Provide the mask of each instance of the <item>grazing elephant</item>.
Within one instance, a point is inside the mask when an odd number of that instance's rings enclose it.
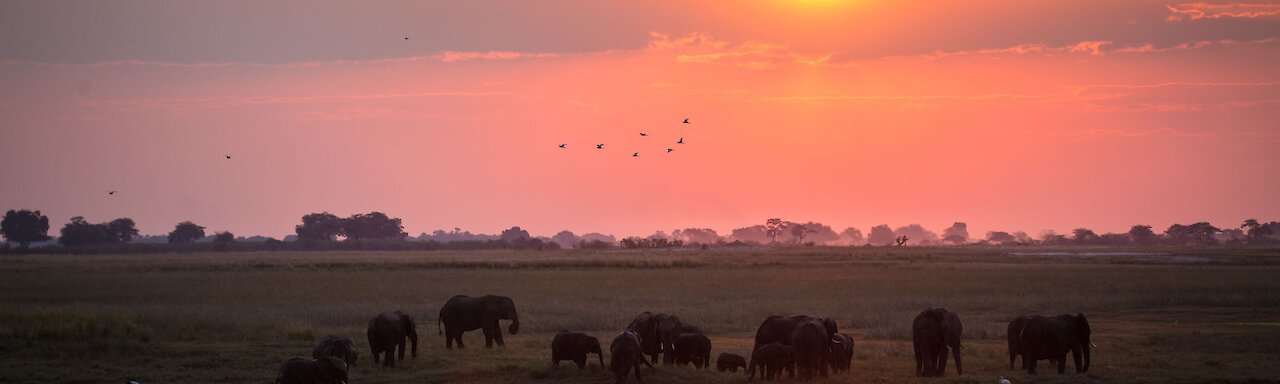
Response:
[[[837,333],[832,339],[831,351],[829,357],[830,365],[834,373],[846,372],[851,369],[851,361],[853,356],[854,346],[854,341],[851,336],[843,333]]]
[[[697,333],[683,333],[678,336],[674,343],[674,351],[673,355],[675,364],[680,365],[693,364],[695,368],[704,369],[710,365],[710,358],[712,346],[711,341],[708,337],[699,332]]]
[[[1029,316],[1020,316],[1008,322],[1007,331],[1007,342],[1009,358],[1009,369],[1014,370],[1017,356],[1021,354],[1020,349],[1020,341],[1019,337],[1023,328],[1029,319]]]
[[[375,364],[379,362],[380,354],[385,353],[382,364],[386,367],[394,367],[396,359],[395,353],[398,349],[399,360],[404,360],[406,341],[407,338],[411,344],[412,357],[416,358],[417,353],[418,337],[414,320],[411,316],[400,311],[396,311],[388,313],[381,313],[370,321],[368,326],[367,335],[372,357]]]
[[[839,331],[836,323],[833,319],[802,315],[790,316],[792,317],[774,316],[767,317],[757,331],[753,348],[757,348],[763,345],[776,342],[785,345],[791,345],[792,334],[797,325],[806,320],[811,319],[818,319],[825,328],[828,338],[832,337]]]
[[[357,359],[357,352],[353,341],[349,338],[329,335],[319,341],[319,343],[314,347],[312,357],[318,359],[328,356],[332,356],[341,359],[346,363],[348,367],[354,366]]]
[[[957,314],[942,308],[930,308],[920,313],[915,319],[912,328],[917,377],[940,377],[944,374],[948,357],[946,351],[950,350],[954,357],[958,374],[963,374],[961,355],[962,347],[960,343],[963,329],[962,324]]]
[[[440,333],[446,336],[446,347],[451,350],[455,340],[460,348],[465,348],[461,337],[464,332],[481,329],[485,337],[486,348],[491,348],[495,342],[500,346],[505,346],[498,320],[512,320],[508,330],[513,335],[518,333],[519,327],[519,319],[513,300],[509,297],[490,295],[479,297],[470,297],[462,295],[453,297],[444,304],[440,311],[438,319],[438,329],[442,322],[444,329]]]
[[[754,349],[751,356],[750,362],[746,370],[749,376],[748,381],[753,380],[758,369],[762,377],[766,381],[781,377],[784,370],[788,373],[790,377],[795,377],[795,351],[794,347],[784,345],[780,343],[775,342],[766,344]]]
[[[580,332],[573,332],[566,330],[561,330],[554,337],[552,343],[552,362],[553,368],[558,368],[561,360],[572,360],[578,367],[580,371],[585,368],[587,361],[587,354],[592,353],[597,354],[599,359],[601,368],[604,368],[601,346],[597,338]]]
[[[625,330],[614,338],[611,343],[611,357],[610,368],[614,374],[616,383],[620,384],[624,382],[630,370],[634,369],[637,381],[641,381],[640,366],[642,363],[652,369],[655,369],[645,358],[642,352],[639,336],[631,330]]]
[[[275,383],[280,384],[346,384],[348,380],[347,366],[341,359],[330,356],[313,360],[302,358],[292,358],[282,365]]]
[[[827,334],[822,318],[810,318],[799,323],[793,332],[791,346],[795,348],[795,360],[797,373],[802,381],[819,377],[828,378],[828,356],[832,346],[832,336]]]
[[[659,341],[656,337],[656,326],[655,315],[647,311],[640,314],[628,325],[626,329],[634,333],[639,337],[642,347],[642,353],[651,357],[651,361],[656,363],[658,356],[661,352],[661,345]]]
[[[716,365],[717,363],[717,371],[722,372],[728,371],[735,373],[740,366],[744,371],[747,367],[747,362],[744,357],[736,354],[728,353],[721,353],[717,358]]]
[[[1087,319],[1083,314],[1071,315],[1065,314],[1053,317],[1036,316],[1028,320],[1022,329],[1019,339],[1024,364],[1029,374],[1036,374],[1036,360],[1051,359],[1057,362],[1058,374],[1065,374],[1066,352],[1071,351],[1077,373],[1087,373],[1090,363],[1090,350],[1093,345],[1090,340],[1091,330]]]

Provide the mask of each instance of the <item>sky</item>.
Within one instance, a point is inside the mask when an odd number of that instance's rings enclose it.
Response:
[[[607,1],[54,1],[0,1],[0,209],[40,209],[57,229],[74,215],[96,222],[132,217],[144,234],[163,234],[183,220],[242,235],[285,236],[308,213],[326,211],[341,215],[379,211],[401,218],[409,234],[456,228],[489,234],[517,225],[544,237],[562,230],[637,235],[688,227],[709,227],[722,232],[776,218],[823,222],[836,228],[919,223],[939,232],[955,221],[965,221],[974,236],[992,230],[1121,232],[1138,223],[1157,227],[1205,220],[1229,228],[1248,218],[1280,220],[1280,33],[1280,2],[1042,1],[703,0]]]

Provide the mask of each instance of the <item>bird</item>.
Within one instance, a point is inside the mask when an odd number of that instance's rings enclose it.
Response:
[[[559,148],[566,148],[566,144],[559,144]]]
[[[404,37],[404,40],[409,40],[409,38],[408,37]]]
[[[604,144],[597,144],[596,147],[598,149],[602,149]]]
[[[667,153],[669,153],[673,151],[673,149],[671,148],[667,148]]]
[[[642,132],[641,134],[640,132],[640,136],[647,136],[647,134]]]
[[[113,195],[118,191],[113,190],[108,192],[109,195]]]
[[[677,143],[678,144],[683,144],[683,138],[681,137]]]
[[[688,118],[685,118],[682,123],[684,124],[688,124],[690,123]]]
[[[638,157],[638,152],[634,152],[636,153],[633,153],[633,157]]]
[[[226,160],[227,159],[231,159],[231,156],[229,155],[225,155]]]

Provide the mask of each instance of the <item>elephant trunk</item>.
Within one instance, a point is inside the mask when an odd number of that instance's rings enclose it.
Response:
[[[955,348],[950,348],[953,355],[958,376],[963,374],[961,355],[961,350],[960,346]]]
[[[509,317],[511,318],[512,322],[509,327],[509,333],[514,335],[518,333],[519,329],[519,320],[518,315],[513,307],[510,311]]]

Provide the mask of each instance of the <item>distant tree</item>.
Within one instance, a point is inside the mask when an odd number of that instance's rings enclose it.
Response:
[[[222,244],[231,243],[235,241],[235,235],[228,231],[223,232],[218,232],[214,234],[213,242],[215,243]]]
[[[939,242],[939,238],[937,234],[925,228],[919,224],[911,224],[906,226],[900,227],[894,230],[894,234],[899,237],[905,236],[916,241],[918,245],[931,245]]]
[[[355,214],[342,221],[343,227],[343,232],[349,240],[384,239],[402,239],[408,235],[403,231],[403,227],[399,218],[392,218],[383,213],[374,211],[367,214]]]
[[[798,244],[802,244],[807,234],[815,232],[814,230],[808,228],[803,224],[790,223],[785,227],[789,228],[791,234],[794,242]]]
[[[1275,234],[1272,225],[1264,224],[1255,219],[1249,219],[1244,221],[1240,228],[1246,230],[1246,239],[1251,244],[1261,243],[1265,241]]]
[[[1025,232],[1021,231],[1017,231],[1012,234],[1015,238],[1017,243],[1024,244],[1033,244],[1037,241]]]
[[[168,236],[169,243],[192,243],[204,237],[205,236],[204,227],[195,224],[189,221],[184,221],[176,225],[173,231],[170,232]]]
[[[1243,230],[1234,228],[1223,229],[1214,235],[1214,238],[1217,242],[1231,244],[1236,244],[1245,242],[1247,238],[1246,234]]]
[[[1017,238],[1013,235],[1007,232],[999,231],[988,231],[986,237],[987,241],[994,243],[1005,244],[1017,243]]]
[[[969,234],[967,230],[967,224],[962,222],[955,222],[952,226],[943,231],[943,242],[955,244],[963,244],[969,242]]]
[[[517,226],[512,227],[512,228],[502,231],[498,239],[508,242],[517,242],[527,240],[531,238],[528,232],[524,230]]]
[[[1125,246],[1131,244],[1131,237],[1126,233],[1106,233],[1098,237],[1095,242],[1102,245],[1111,246]]]
[[[868,243],[876,245],[891,245],[895,240],[895,234],[891,228],[887,225],[878,225],[871,228],[868,237]]]
[[[1201,222],[1189,225],[1173,224],[1165,231],[1165,237],[1167,241],[1174,245],[1211,245],[1216,243],[1214,235],[1221,231],[1207,222]]]
[[[765,243],[770,239],[767,228],[763,225],[756,225],[748,227],[734,229],[731,233],[730,237],[738,241],[746,243]]]
[[[615,236],[598,233],[593,232],[591,233],[586,233],[580,236],[581,240],[587,242],[595,242],[597,241],[608,244],[611,246],[618,243]]]
[[[805,243],[805,241],[812,242],[816,244],[828,244],[840,240],[840,235],[833,230],[830,226],[820,223],[811,221],[804,223],[787,223],[788,227],[798,225],[803,226],[805,232],[803,236],[797,236],[793,230],[789,231],[792,237],[791,241],[797,243]]]
[[[51,240],[47,234],[49,229],[48,218],[39,211],[23,210],[8,210],[0,224],[0,235],[3,235],[7,242],[17,242],[22,249],[27,249],[32,242],[39,242]]]
[[[320,241],[335,241],[337,237],[345,235],[345,220],[327,212],[309,214],[302,217],[302,224],[295,227],[295,232],[299,240]]]
[[[1154,244],[1158,241],[1158,237],[1152,230],[1152,226],[1142,225],[1133,225],[1128,233],[1130,239],[1134,244],[1143,245],[1150,245]]]
[[[1077,228],[1073,230],[1073,241],[1079,245],[1087,245],[1096,244],[1099,237],[1094,231],[1086,228]]]
[[[692,244],[712,244],[719,240],[720,238],[716,231],[710,228],[687,228],[685,229],[673,231],[673,236],[677,239]]]
[[[765,226],[766,234],[770,240],[770,244],[775,244],[777,235],[781,233],[786,227],[788,224],[779,218],[772,218],[767,220]]]
[[[1041,244],[1048,245],[1066,245],[1070,243],[1066,236],[1058,234],[1052,230],[1043,230],[1040,235],[1041,241],[1040,239]]]
[[[572,232],[568,230],[564,230],[551,237],[551,241],[557,243],[563,248],[568,248],[576,246],[580,242],[580,238]]]
[[[68,247],[75,247],[99,244],[107,244],[116,242],[117,238],[110,231],[106,224],[95,224],[87,222],[83,217],[77,216],[71,219],[60,231],[59,243]]]
[[[849,227],[839,233],[840,238],[847,242],[851,245],[855,245],[864,244],[865,239],[863,233],[858,229],[853,227]]]
[[[123,243],[127,243],[133,240],[133,238],[139,235],[139,230],[137,229],[133,220],[129,218],[119,218],[106,223],[107,229],[116,242]]]

